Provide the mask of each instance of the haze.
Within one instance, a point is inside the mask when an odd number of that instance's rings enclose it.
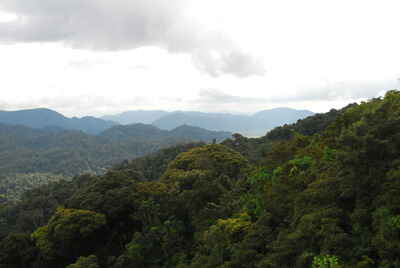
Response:
[[[260,110],[283,106],[322,112],[354,102],[382,95],[386,91],[398,87],[400,55],[400,38],[397,32],[400,19],[397,13],[400,7],[398,1],[327,1],[321,0],[283,1],[139,0],[126,1],[122,0],[0,0],[0,58],[1,90],[0,111],[42,107],[54,109],[68,116],[94,115],[98,116],[130,110],[193,110],[211,112],[253,113]]]

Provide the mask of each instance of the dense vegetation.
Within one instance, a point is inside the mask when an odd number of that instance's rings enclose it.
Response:
[[[150,125],[139,124],[124,126],[116,126],[107,130],[96,136],[77,131],[54,131],[34,129],[22,126],[4,125],[0,124],[0,149],[2,153],[0,157],[0,174],[31,173],[46,173],[61,174],[69,176],[77,175],[83,172],[104,173],[105,169],[126,159],[130,159],[148,154],[172,145],[194,141],[202,141],[206,142],[219,141],[231,137],[231,132],[217,132],[189,126],[182,126],[170,131],[162,130]]]
[[[172,267],[187,268],[204,267],[237,268],[298,267],[317,268],[340,267],[345,268],[400,267],[400,91],[389,91],[384,97],[349,106],[342,110],[312,117],[273,131],[261,139],[248,139],[238,135],[222,144],[180,147],[144,159],[128,161],[100,176],[83,175],[61,185],[56,183],[25,194],[20,203],[11,207],[4,205],[2,211],[2,239],[0,243],[0,267],[52,268],[103,267],[119,268],[140,267]],[[19,216],[27,222],[37,220],[35,225],[20,225]],[[160,165],[151,165],[152,160],[159,161]],[[16,229],[12,221],[20,226]]]
[[[155,152],[163,148],[178,144],[182,144],[194,141],[213,142],[219,142],[232,136],[229,132],[217,132],[189,126],[182,126],[170,131],[159,129],[151,125],[139,124],[113,127],[104,131],[98,135],[91,135],[78,131],[68,131],[57,129],[34,129],[29,127],[0,124],[0,184],[0,203],[6,200],[12,201],[19,200],[22,193],[32,188],[62,179],[68,180],[73,176],[85,173],[103,174],[109,168],[126,160],[135,158]]]
[[[0,195],[3,199],[3,202],[7,200],[14,202],[20,200],[22,194],[27,191],[53,182],[57,182],[63,180],[70,180],[70,177],[66,177],[66,176],[48,173],[29,173],[25,174],[13,174],[1,177],[0,178]]]

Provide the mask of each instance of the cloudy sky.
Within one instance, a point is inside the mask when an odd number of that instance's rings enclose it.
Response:
[[[281,0],[277,1],[241,0],[69,0],[0,0],[0,67],[1,87],[0,110],[9,110],[42,107],[55,109],[69,116],[100,115],[139,109],[190,110],[247,113],[269,108],[286,106],[322,112],[341,107],[348,103],[382,95],[386,90],[399,88],[400,66],[399,1],[371,0]]]

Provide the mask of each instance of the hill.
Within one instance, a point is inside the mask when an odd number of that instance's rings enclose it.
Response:
[[[151,141],[149,140],[172,139],[181,139],[195,141],[212,142],[214,139],[218,142],[220,142],[231,137],[233,133],[221,131],[212,131],[205,129],[191,126],[187,125],[183,125],[169,131],[160,129],[152,125],[137,123],[139,124],[123,125],[116,126],[102,132],[99,136],[104,137],[112,141],[126,141],[132,139],[137,141],[144,140]]]
[[[90,135],[80,131],[53,129],[34,129],[29,127],[0,124],[0,149],[2,153],[0,157],[0,174],[43,172],[70,175],[77,175],[83,172],[103,173],[104,169],[122,161],[122,160],[135,158],[175,144],[196,141],[211,142],[215,139],[219,141],[230,137],[232,133],[224,132],[216,132],[188,126],[183,126],[171,131],[161,130],[151,125],[139,124],[123,126],[115,126],[102,132],[98,135]]]
[[[12,125],[21,125],[33,128],[41,129],[42,128],[59,128],[67,130],[80,130],[89,134],[97,134],[117,124],[117,123],[87,116],[82,118],[72,117],[74,118],[68,118],[59,113],[49,109],[42,109],[36,109],[13,111],[0,111],[0,123]]]

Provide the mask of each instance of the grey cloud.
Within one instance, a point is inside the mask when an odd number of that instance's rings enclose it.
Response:
[[[216,89],[201,89],[199,93],[199,97],[195,100],[196,103],[205,104],[215,105],[218,104],[258,104],[267,103],[269,99],[262,98],[258,98],[244,97],[232,95],[223,92],[223,91]]]
[[[239,76],[244,77],[248,76],[252,74],[263,75],[265,74],[265,68],[263,64],[258,58],[252,57],[245,53],[237,51],[232,52],[227,54],[224,54],[222,58],[223,62],[222,71],[228,73],[234,73]]]
[[[20,18],[16,21],[0,23],[0,39],[4,42],[63,42],[71,47],[95,50],[118,50],[133,49],[145,46],[156,46],[166,49],[172,53],[186,53],[191,55],[196,66],[201,70],[211,75],[216,76],[223,74],[230,74],[242,77],[253,75],[264,75],[264,68],[262,63],[249,54],[242,51],[228,38],[219,32],[207,31],[185,16],[185,6],[191,1],[187,0],[134,0],[130,1],[122,0],[17,0],[0,0],[0,8],[7,12],[16,13]]]

